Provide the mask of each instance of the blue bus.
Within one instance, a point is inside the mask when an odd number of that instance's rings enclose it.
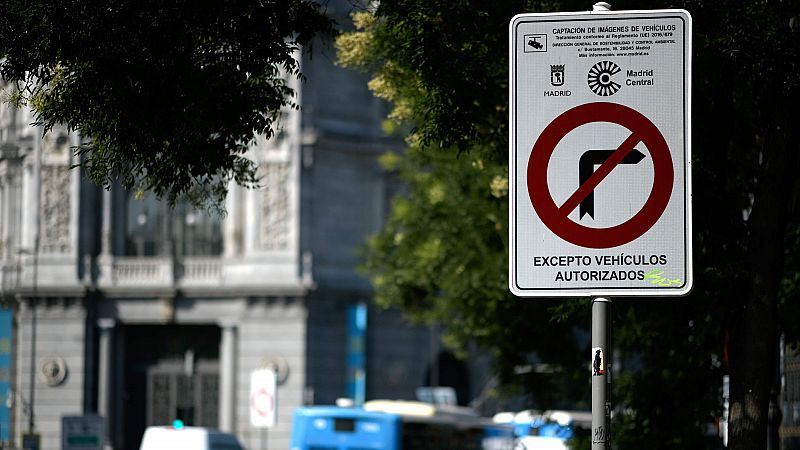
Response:
[[[362,408],[327,406],[314,406],[299,408],[294,413],[290,450],[512,450],[514,445],[513,427],[495,423],[463,408],[435,406],[426,403],[390,401],[370,401]]]

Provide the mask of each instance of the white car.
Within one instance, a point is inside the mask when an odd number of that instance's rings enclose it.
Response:
[[[515,450],[569,450],[564,441],[565,440],[553,437],[526,436],[519,438],[515,446]]]
[[[244,450],[235,435],[207,428],[185,426],[181,427],[167,426],[153,426],[146,428],[139,450]]]

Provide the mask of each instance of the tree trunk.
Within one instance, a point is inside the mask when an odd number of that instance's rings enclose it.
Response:
[[[768,410],[770,387],[773,374],[773,352],[776,300],[776,288],[768,280],[772,277],[761,270],[754,274],[751,290],[746,299],[743,314],[739,328],[734,335],[731,358],[731,380],[729,441],[731,450],[757,450],[766,448],[767,438]],[[767,253],[762,247],[753,252],[760,255]],[[779,238],[765,236],[765,240],[773,240]],[[765,243],[764,247],[768,247],[770,243]]]
[[[750,286],[734,331],[731,349],[730,370],[731,382],[729,428],[729,447],[733,450],[757,450],[766,448],[768,437],[768,410],[771,386],[775,368],[776,317],[779,286],[783,271],[784,251],[784,240],[797,161],[796,150],[787,133],[785,118],[792,117],[787,108],[778,108],[777,118],[784,118],[773,122],[773,127],[767,131],[761,155],[761,166],[756,183],[752,213],[748,221],[750,233],[748,246]]]

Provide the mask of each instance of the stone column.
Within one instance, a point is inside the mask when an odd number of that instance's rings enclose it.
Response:
[[[229,322],[219,324],[222,330],[220,348],[220,372],[219,413],[219,427],[221,431],[230,432],[235,432],[235,427],[236,361],[237,333],[236,324]]]
[[[241,189],[234,183],[229,183],[229,193],[226,198],[225,205],[227,213],[223,221],[223,249],[225,258],[233,258],[241,254],[240,244],[242,235],[243,223],[241,217],[242,213],[241,208]]]
[[[11,211],[9,204],[10,194],[10,176],[3,172],[4,167],[0,166],[0,261],[7,262],[10,258],[10,248],[9,250],[10,238],[9,227]],[[5,282],[4,273],[0,275],[0,282]],[[4,285],[0,287],[5,288]]]
[[[100,251],[97,259],[98,279],[98,284],[105,286],[111,285],[113,281],[112,278],[112,256],[113,252],[112,245],[112,191],[103,189],[101,199],[101,228]]]
[[[112,227],[111,220],[112,222],[112,193],[110,189],[103,189],[102,194],[102,214],[101,237],[101,255],[108,257],[111,255],[112,251],[111,231]]]
[[[113,430],[111,416],[113,396],[112,386],[113,356],[113,337],[116,320],[109,318],[103,318],[98,320],[97,324],[99,331],[98,366],[97,402],[97,413],[101,416],[105,418],[105,430],[106,448],[111,442],[111,430]]]

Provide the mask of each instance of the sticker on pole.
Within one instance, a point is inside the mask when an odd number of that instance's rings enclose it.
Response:
[[[685,296],[692,288],[691,229],[691,162],[690,139],[691,16],[683,10],[588,13],[528,14],[515,17],[510,23],[510,206],[509,210],[510,240],[509,282],[512,293],[521,296]]]
[[[604,353],[601,347],[593,347],[592,350],[591,364],[591,368],[592,376],[601,376],[605,375],[605,362]]]

